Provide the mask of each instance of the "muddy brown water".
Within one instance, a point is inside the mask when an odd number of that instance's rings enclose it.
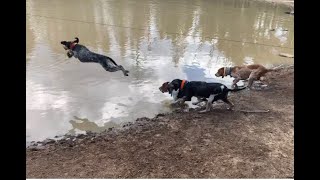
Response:
[[[116,127],[140,117],[151,117],[159,113],[170,112],[169,104],[171,97],[167,94],[163,94],[157,89],[162,83],[176,78],[192,80],[202,80],[210,82],[221,82],[229,86],[232,78],[217,78],[213,75],[219,67],[224,66],[260,63],[269,67],[275,64],[293,64],[293,59],[279,56],[278,53],[285,53],[294,54],[294,16],[283,13],[290,9],[284,5],[252,0],[164,0],[158,1],[152,0],[54,0],[27,0],[26,33],[27,37],[26,64],[26,142],[42,140],[67,133],[82,133],[89,130],[98,132],[111,127]],[[93,51],[110,56],[130,71],[129,77],[124,77],[121,72],[110,73],[105,71],[99,64],[91,63],[82,63],[74,58],[69,59],[60,44],[61,40],[72,40],[75,36],[79,37],[81,43]]]

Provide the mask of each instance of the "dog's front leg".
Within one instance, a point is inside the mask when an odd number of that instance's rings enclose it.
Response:
[[[235,89],[239,88],[238,87],[237,82],[241,81],[239,80],[241,79],[234,79],[231,87]]]
[[[181,106],[184,105],[185,101],[185,97],[181,97],[183,98],[180,98],[173,102],[171,105],[176,106],[177,105]]]
[[[67,52],[67,56],[70,58],[75,54],[70,50]]]
[[[250,89],[252,89],[252,85],[255,79],[256,78],[250,77],[252,78],[249,78],[247,87]]]
[[[182,107],[186,104],[184,104],[185,100],[183,98],[179,98],[179,99],[171,103],[171,106],[174,107]]]
[[[174,104],[178,104],[183,105],[185,102],[185,98],[180,98],[174,102]]]
[[[240,75],[236,74],[233,74],[232,78],[233,76],[235,78],[232,83],[232,86],[230,87],[234,88],[238,88],[237,84],[241,79]]]
[[[253,82],[257,80],[259,76],[257,75],[259,74],[258,70],[256,70],[252,72],[251,73],[248,79],[248,83],[247,87],[250,89],[252,89]]]

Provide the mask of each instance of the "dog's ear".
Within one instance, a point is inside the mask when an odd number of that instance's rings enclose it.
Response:
[[[220,69],[220,73],[222,77],[223,79],[225,75],[225,74],[224,70],[225,72],[225,68],[223,67],[221,68]]]
[[[176,90],[177,89],[180,87],[180,84],[178,80],[174,80],[170,83],[169,84],[169,85],[171,88]]]
[[[172,92],[175,88],[174,84],[170,83],[169,83],[167,87],[169,88],[167,88],[170,94],[172,93]]]
[[[168,91],[169,85],[170,82],[167,82],[163,83],[163,85],[164,89],[165,87],[166,93]]]
[[[79,43],[79,38],[77,37],[74,38],[76,39],[72,42],[76,43]]]

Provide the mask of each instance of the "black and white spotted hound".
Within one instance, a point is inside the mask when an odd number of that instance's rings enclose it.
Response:
[[[246,88],[229,89],[224,85],[220,83],[209,83],[201,81],[189,81],[177,79],[172,80],[174,81],[163,83],[161,87],[159,87],[159,90],[163,93],[167,92],[173,96],[175,103],[182,103],[182,104],[186,101],[190,101],[193,96],[198,98],[198,102],[192,104],[196,105],[202,101],[207,101],[206,108],[205,110],[200,112],[207,112],[211,110],[212,104],[214,101],[221,100],[229,105],[229,109],[232,109],[235,105],[229,101],[228,98],[228,92],[232,92],[239,91],[244,89]]]

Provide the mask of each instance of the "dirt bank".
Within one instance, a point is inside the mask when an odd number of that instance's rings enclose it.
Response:
[[[142,118],[120,130],[112,130],[98,134],[81,135],[77,137],[70,137],[57,141],[47,141],[45,146],[39,148],[29,147],[26,151],[27,178],[286,178],[293,177],[294,148],[293,135],[294,124],[293,120],[294,110],[294,71],[293,67],[269,74],[266,80],[270,88],[260,91],[252,91],[246,90],[230,94],[230,100],[235,103],[236,111],[227,111],[225,104],[218,104],[212,112],[204,114],[200,114],[194,111],[188,112],[178,112],[165,115],[159,115],[152,119]],[[271,110],[266,113],[248,113],[240,112],[239,109],[245,109],[249,110],[258,109]]]

